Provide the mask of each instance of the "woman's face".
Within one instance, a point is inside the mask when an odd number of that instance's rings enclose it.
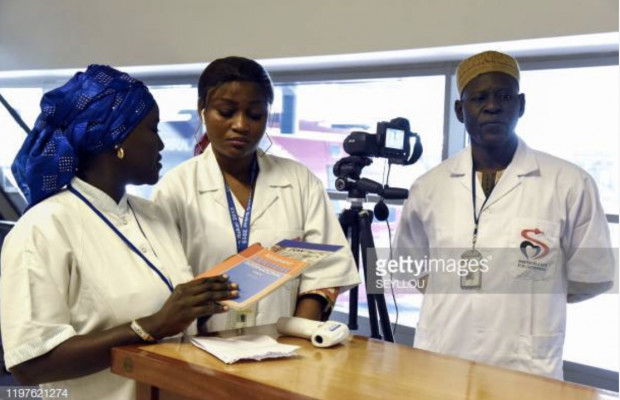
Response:
[[[119,160],[128,183],[140,185],[143,184],[156,184],[159,178],[159,172],[162,166],[160,153],[163,149],[164,145],[158,133],[159,114],[159,110],[156,105],[144,118],[129,135],[119,147],[122,147],[125,154],[123,159]]]
[[[206,108],[201,111],[207,130],[207,134],[214,153],[218,159],[225,158],[235,160],[251,157],[255,151],[265,131],[268,114],[268,101],[261,91],[258,84],[250,82],[232,81],[216,88],[209,96]]]

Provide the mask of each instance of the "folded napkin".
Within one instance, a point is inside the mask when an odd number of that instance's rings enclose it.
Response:
[[[299,346],[281,344],[271,337],[266,335],[246,335],[227,338],[209,337],[192,337],[191,342],[196,346],[208,352],[218,358],[225,363],[230,364],[242,359],[259,360],[270,358],[290,357],[294,355]]]

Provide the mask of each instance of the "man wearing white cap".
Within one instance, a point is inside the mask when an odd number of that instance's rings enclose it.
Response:
[[[471,145],[422,176],[412,185],[395,238],[396,255],[434,260],[418,277],[426,287],[414,344],[418,348],[562,379],[562,358],[566,321],[566,303],[587,299],[610,289],[614,276],[614,262],[606,220],[593,179],[582,169],[568,162],[530,148],[515,134],[515,126],[525,110],[525,95],[519,92],[520,73],[517,61],[509,55],[488,50],[466,59],[457,67],[457,82],[460,98],[455,103],[456,116],[466,127]]]

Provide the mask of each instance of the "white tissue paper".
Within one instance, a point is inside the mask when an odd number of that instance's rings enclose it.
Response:
[[[210,337],[192,337],[191,342],[196,346],[208,352],[228,364],[244,359],[255,360],[261,360],[270,358],[293,357],[299,346],[281,344],[271,337],[266,335],[246,335],[226,338]]]

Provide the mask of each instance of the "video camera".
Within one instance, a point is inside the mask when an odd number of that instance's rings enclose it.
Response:
[[[378,122],[376,134],[356,131],[348,135],[343,142],[343,148],[350,156],[340,160],[333,166],[333,171],[336,176],[335,186],[338,191],[349,191],[349,197],[365,198],[367,193],[375,193],[386,199],[406,199],[409,192],[405,189],[393,188],[365,178],[361,178],[361,170],[372,163],[371,157],[380,157],[387,158],[390,163],[405,165],[410,165],[418,161],[423,151],[421,142],[418,135],[410,131],[409,121],[404,118],[396,118],[388,122]],[[415,139],[415,143],[411,149],[411,139]]]
[[[343,146],[344,150],[352,156],[377,157],[387,158],[390,163],[396,164],[409,165],[415,163],[421,155],[422,151],[421,143],[417,134],[410,131],[409,121],[404,118],[396,118],[388,122],[378,122],[376,134],[358,131],[351,132],[344,141]],[[414,149],[410,156],[411,147],[410,142],[411,137],[415,139]]]

